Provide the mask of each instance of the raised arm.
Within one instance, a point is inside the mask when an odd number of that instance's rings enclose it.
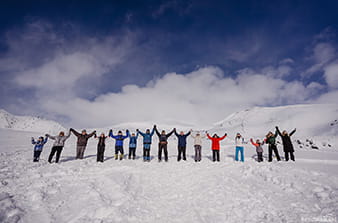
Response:
[[[296,131],[296,127],[289,135],[292,136]]]
[[[277,138],[277,135],[283,136],[282,135],[278,127],[276,126],[275,138],[276,136]]]
[[[226,138],[227,137],[227,133],[225,133],[223,137],[220,138],[220,140],[222,140]]]
[[[70,129],[67,136],[66,134],[66,138],[64,139],[68,139],[70,137],[71,133]]]
[[[70,130],[74,135],[78,137],[78,136],[82,135],[81,134],[72,128]]]
[[[174,134],[178,137],[179,135],[176,130],[176,128],[172,129],[174,130]]]
[[[191,131],[190,131],[186,134],[185,135],[186,137],[190,135],[191,133]]]
[[[212,140],[212,138],[208,133],[206,134],[209,139]]]
[[[126,134],[127,135],[123,136],[123,139],[128,138],[130,136],[129,131],[130,130],[126,130]]]
[[[251,137],[250,141],[252,145],[257,146],[259,145],[255,143]]]
[[[56,138],[56,136],[52,136],[48,134],[45,135],[48,136],[50,139],[55,140]]]
[[[36,143],[36,142],[32,136],[31,141],[34,146]]]
[[[89,138],[95,135],[96,134],[96,130],[94,131],[87,136],[87,138]]]
[[[46,134],[45,140],[44,138],[43,144],[46,144],[48,140],[48,136]]]
[[[158,136],[159,138],[160,136],[161,135],[157,129],[156,125],[154,125],[154,129],[156,133]]]
[[[138,133],[142,136],[144,137],[145,135],[145,133],[144,133],[139,130],[137,130],[137,134]]]
[[[166,135],[167,139],[168,138],[176,131],[175,127],[171,132]]]
[[[155,129],[153,128],[150,134],[152,138],[153,134],[154,136],[155,130]]]

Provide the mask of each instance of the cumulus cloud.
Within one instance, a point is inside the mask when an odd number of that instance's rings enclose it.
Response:
[[[337,89],[338,87],[338,61],[336,61],[336,62],[329,65],[324,68],[325,72],[324,71],[324,76],[327,84],[330,88],[334,88]]]
[[[142,87],[135,85],[128,85],[123,87],[121,92],[101,95],[92,101],[81,98],[74,98],[68,101],[61,101],[48,100],[43,103],[44,109],[49,112],[56,112],[59,114],[70,117],[74,124],[79,125],[84,123],[90,127],[112,125],[127,122],[172,123],[179,122],[190,123],[191,125],[204,126],[209,125],[223,118],[233,112],[253,106],[258,105],[278,105],[282,103],[295,103],[303,101],[307,99],[313,90],[312,87],[305,86],[298,82],[289,83],[280,79],[271,78],[261,74],[250,74],[244,71],[238,74],[237,78],[225,77],[222,69],[215,67],[205,67],[187,74],[169,73],[160,78],[150,81],[146,86]]]

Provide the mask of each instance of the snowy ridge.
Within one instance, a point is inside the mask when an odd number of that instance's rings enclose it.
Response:
[[[19,116],[13,115],[2,109],[0,109],[0,128],[16,130],[24,131],[37,132],[41,133],[43,132],[56,133],[59,131],[64,130],[64,127],[59,124],[59,123],[52,121],[43,119],[38,117],[24,116]]]

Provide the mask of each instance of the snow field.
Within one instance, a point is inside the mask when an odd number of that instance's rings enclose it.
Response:
[[[205,139],[202,151],[202,162],[196,164],[193,160],[193,150],[191,140],[188,141],[188,161],[176,162],[177,153],[175,135],[169,142],[169,162],[157,163],[157,140],[153,143],[151,153],[154,158],[149,164],[142,161],[141,141],[139,141],[136,160],[115,161],[112,157],[114,141],[108,138],[104,163],[96,163],[96,140],[90,138],[84,160],[74,160],[75,152],[75,137],[71,136],[65,147],[59,164],[49,164],[47,160],[52,144],[52,140],[45,146],[39,163],[32,163],[33,147],[30,143],[30,137],[37,134],[4,130],[0,130],[0,177],[1,181],[0,198],[0,222],[7,222],[204,222],[301,222],[301,219],[322,216],[337,216],[338,204],[338,177],[337,172],[338,154],[336,149],[323,151],[303,150],[296,152],[296,162],[257,163],[255,159],[255,148],[248,144],[245,149],[245,163],[238,163],[233,160],[234,150],[232,145],[222,144],[221,163],[213,163],[210,159],[210,141]],[[125,155],[128,148],[125,143]],[[282,154],[281,146],[278,151]]]

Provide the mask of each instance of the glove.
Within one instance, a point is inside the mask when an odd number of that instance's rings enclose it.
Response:
[[[136,129],[137,132],[139,132],[139,129]]]

